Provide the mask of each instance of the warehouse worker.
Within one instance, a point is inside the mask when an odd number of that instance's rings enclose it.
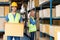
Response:
[[[11,7],[12,10],[6,17],[7,22],[12,23],[17,23],[21,22],[22,24],[22,18],[20,14],[16,12],[17,10],[18,5],[17,4],[16,2],[12,2]],[[13,40],[13,38],[16,40],[20,40],[20,37],[14,36],[9,36],[8,35],[7,40]]]
[[[34,40],[34,36],[37,29],[36,28],[36,20],[34,19],[35,13],[35,11],[33,10],[31,10],[30,15],[30,20],[29,18],[28,23],[29,31],[31,35],[31,39],[29,40]]]

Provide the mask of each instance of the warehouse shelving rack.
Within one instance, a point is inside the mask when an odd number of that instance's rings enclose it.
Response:
[[[50,1],[43,2],[43,3],[38,6],[40,7],[36,7],[32,9],[38,10],[47,9],[45,8],[50,8],[50,17],[48,18],[49,17],[45,17],[38,19],[42,21],[43,20],[50,20],[50,26],[51,28],[53,23],[51,22],[54,20],[60,20],[60,18],[58,17],[52,17],[52,8],[56,7],[55,6],[60,4],[60,0],[48,0]],[[53,40],[53,38],[50,34],[49,37],[50,35],[50,40]],[[27,11],[30,12],[30,11],[31,10]],[[40,34],[42,35],[41,32]],[[47,35],[48,35],[48,34],[47,33]]]
[[[46,18],[40,18],[40,20],[50,20],[50,27],[52,27],[52,20],[60,20],[60,18],[58,17],[54,17],[53,19],[52,14],[52,7],[53,9],[56,5],[60,4],[60,0],[50,0],[41,4],[40,5],[40,10],[48,8],[50,8],[50,18],[44,17]],[[48,36],[50,36],[50,40],[54,40],[53,39],[51,35]]]
[[[9,6],[10,2],[0,2],[0,6]],[[0,30],[0,33],[3,33],[4,31],[5,30]],[[0,18],[5,18],[5,16],[0,16]]]

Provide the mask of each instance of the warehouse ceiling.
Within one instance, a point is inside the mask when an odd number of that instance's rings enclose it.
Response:
[[[11,0],[11,2],[17,2],[19,6],[18,9],[20,9],[22,4],[25,3],[27,4],[29,0]]]

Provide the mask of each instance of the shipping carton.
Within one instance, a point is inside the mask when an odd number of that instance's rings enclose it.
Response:
[[[5,35],[8,36],[16,36],[23,37],[24,31],[24,24],[22,23],[5,23]]]

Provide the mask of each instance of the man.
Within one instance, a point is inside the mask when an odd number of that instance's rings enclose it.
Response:
[[[30,14],[30,18],[28,22],[29,31],[31,35],[31,39],[29,40],[34,40],[34,35],[37,29],[36,28],[36,20],[34,19],[35,15],[35,11],[33,10],[31,10]]]
[[[12,2],[11,7],[12,11],[6,16],[6,21],[9,23],[17,23],[21,22],[22,24],[22,18],[20,14],[16,12],[17,10],[18,5],[17,4],[16,2]],[[20,40],[20,37],[14,36],[9,36],[8,35],[7,40],[13,40],[13,38],[16,40]]]

